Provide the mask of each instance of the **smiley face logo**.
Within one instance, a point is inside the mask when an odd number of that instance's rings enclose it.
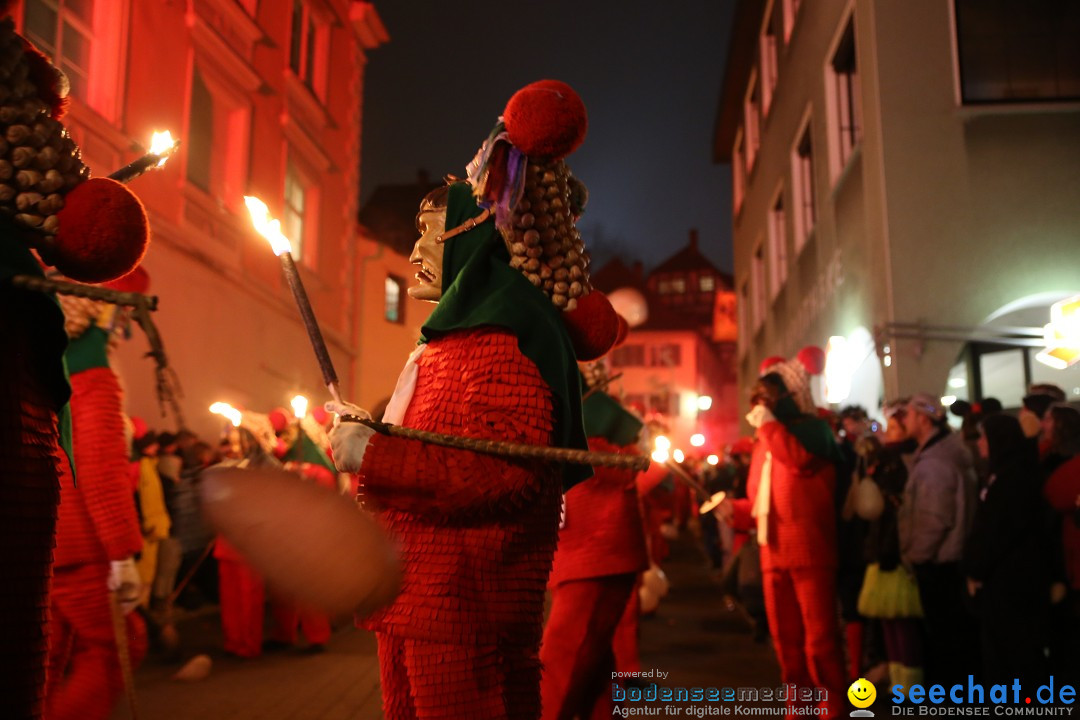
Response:
[[[873,704],[876,698],[876,686],[864,678],[860,678],[851,684],[847,692],[848,698],[852,705],[857,708],[866,708]]]

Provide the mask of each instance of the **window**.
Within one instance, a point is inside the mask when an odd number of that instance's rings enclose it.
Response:
[[[783,4],[783,15],[784,37],[785,45],[789,41],[792,33],[799,9],[801,4],[801,0],[782,0]]]
[[[186,150],[186,178],[189,183],[231,208],[239,207],[247,185],[250,120],[250,108],[242,104],[244,99],[224,78],[210,74],[208,67],[197,60],[193,65],[189,91],[188,124],[183,146]]]
[[[666,415],[677,415],[678,405],[678,396],[673,394],[665,393],[658,393],[656,394],[651,394],[648,399],[649,410],[655,412]]]
[[[699,278],[699,288],[700,292],[714,292],[716,287],[715,284],[715,277],[711,275],[704,275]]]
[[[762,114],[768,116],[773,94],[777,81],[778,67],[777,69],[778,41],[775,26],[776,13],[774,7],[766,15],[766,21],[759,40],[760,63],[762,83]]]
[[[286,169],[284,191],[284,210],[282,222],[282,231],[291,242],[294,256],[310,266],[315,265],[312,261],[311,254],[306,246],[310,230],[306,227],[307,211],[307,188],[304,179],[293,164],[289,162]]]
[[[27,0],[24,19],[26,36],[44,53],[52,59],[69,78],[71,95],[84,101],[88,100],[88,80],[90,73],[93,32],[93,0]]]
[[[681,360],[681,347],[677,344],[665,344],[649,347],[649,367],[679,367]]]
[[[1072,0],[955,0],[957,39],[962,101],[966,103],[1013,102],[1080,99],[1080,4]]]
[[[778,196],[769,214],[768,232],[769,248],[770,286],[770,298],[775,299],[780,292],[787,279],[787,255],[786,218],[783,203],[782,191]]]
[[[792,153],[792,165],[794,236],[796,253],[800,252],[805,245],[816,223],[813,159],[813,151],[811,137],[811,124],[807,122]]]
[[[314,16],[309,5],[301,0],[294,0],[290,42],[289,66],[293,73],[319,98],[325,100],[327,64],[328,27]]]
[[[613,367],[641,367],[645,366],[645,349],[643,345],[639,344],[624,344],[623,346],[615,348],[612,352],[611,358]]]
[[[737,309],[738,313],[737,321],[739,330],[737,337],[738,348],[740,353],[744,352],[747,346],[748,334],[745,330],[749,327],[748,320],[751,315],[750,305],[749,282],[744,282],[741,287],[739,292]]]
[[[191,86],[187,151],[187,164],[186,173],[188,181],[209,193],[212,191],[212,177],[214,134],[214,106],[213,97],[196,65],[193,71]]]
[[[387,321],[393,323],[403,323],[403,290],[404,284],[402,280],[394,276],[388,276],[385,280],[385,305],[384,316]]]
[[[830,154],[833,179],[837,178],[846,165],[861,137],[861,108],[859,96],[853,15],[848,20],[826,72],[826,86],[830,105],[828,112],[832,147]]]
[[[760,243],[753,255],[751,283],[752,300],[751,304],[752,326],[755,333],[763,325],[766,303],[766,283],[764,250]]]
[[[744,118],[746,133],[745,158],[747,174],[752,170],[760,143],[760,89],[756,71],[751,77],[748,92],[744,104]]]
[[[746,188],[746,168],[744,164],[744,134],[741,127],[737,133],[736,138],[732,161],[733,183],[733,198],[734,210],[737,215],[742,206]]]

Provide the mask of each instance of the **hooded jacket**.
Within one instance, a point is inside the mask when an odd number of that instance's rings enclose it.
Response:
[[[945,431],[934,436],[915,453],[898,518],[902,559],[906,564],[941,563],[957,562],[962,559],[965,541],[972,524],[976,492],[976,476],[972,457],[959,434]]]

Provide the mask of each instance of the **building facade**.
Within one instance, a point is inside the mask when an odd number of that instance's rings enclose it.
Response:
[[[715,136],[714,159],[732,163],[736,289],[739,317],[738,371],[745,384],[767,355],[791,356],[806,344],[828,347],[829,360],[818,401],[840,404],[858,401],[874,413],[883,399],[924,391],[973,400],[994,395],[1013,408],[1031,382],[1054,382],[1080,400],[1080,365],[1061,371],[1038,360],[1052,303],[1080,293],[1080,206],[1074,198],[1080,179],[1080,53],[1074,40],[1080,32],[1080,8],[1067,1],[890,0],[742,0],[738,7]]]
[[[697,232],[691,231],[689,243],[646,275],[639,263],[629,267],[616,258],[592,275],[594,286],[611,296],[614,306],[633,323],[626,341],[608,356],[609,374],[620,376],[610,384],[616,395],[644,415],[661,415],[669,428],[669,440],[687,455],[721,454],[725,445],[735,441],[738,431],[735,367],[734,320],[731,277],[717,269],[697,248]],[[705,444],[694,446],[690,439],[700,434]],[[644,319],[634,325],[635,316]]]
[[[242,197],[253,194],[266,202],[292,241],[296,260],[347,397],[354,398],[361,370],[357,354],[362,296],[357,228],[363,81],[367,53],[389,39],[372,3],[355,0],[192,0],[154,3],[131,0],[23,0],[13,9],[22,31],[63,68],[71,80],[72,100],[67,123],[95,175],[104,175],[143,153],[154,130],[170,130],[183,144],[169,164],[134,181],[132,188],[146,205],[154,236],[144,263],[161,306],[154,318],[184,392],[182,405],[189,427],[209,437],[221,426],[206,410],[216,400],[264,412],[303,392],[319,403],[327,396],[321,376],[279,264],[265,240],[254,233]],[[126,386],[129,413],[144,417],[152,427],[174,429],[173,420],[161,418],[145,339],[137,331],[134,340],[121,345],[116,358]]]

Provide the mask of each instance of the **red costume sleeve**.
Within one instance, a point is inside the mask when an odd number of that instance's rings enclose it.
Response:
[[[503,331],[489,330],[482,334],[440,340],[437,354],[428,349],[405,425],[470,437],[550,446],[553,432],[552,394],[533,363],[521,354],[512,335]],[[380,506],[420,515],[468,515],[472,517],[504,511],[506,507],[524,504],[538,492],[542,474],[538,462],[509,459],[378,434],[370,440],[360,473],[364,489]]]
[[[636,478],[636,482],[639,496],[643,498],[659,485],[668,476],[669,471],[663,463],[651,462],[649,468],[645,471],[638,474]]]
[[[1064,513],[1070,513],[1076,510],[1078,496],[1080,496],[1080,456],[1076,456],[1059,467],[1050,475],[1044,486],[1043,491],[1047,500],[1056,511]]]
[[[142,539],[132,493],[127,482],[128,462],[121,405],[122,392],[115,375],[109,368],[96,368],[72,375],[71,380],[75,399],[72,404],[78,487],[97,534],[110,560],[120,560],[132,555],[142,549]]]

